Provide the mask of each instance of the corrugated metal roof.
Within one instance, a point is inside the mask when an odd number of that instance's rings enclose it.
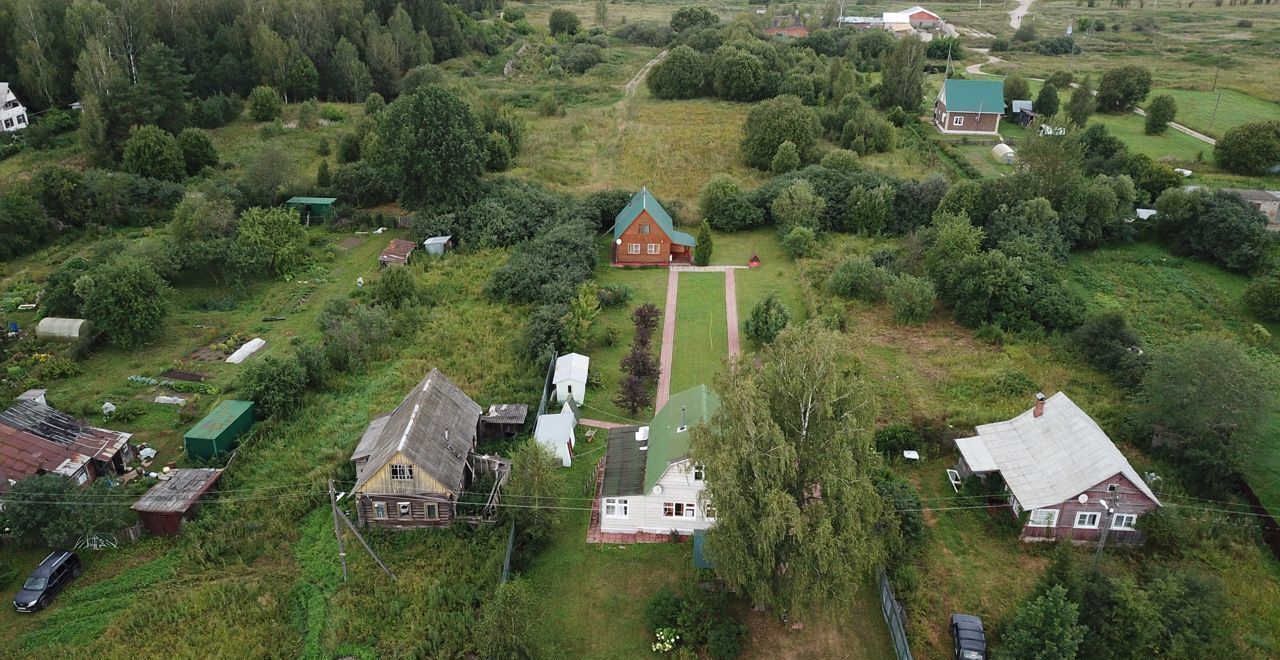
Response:
[[[644,494],[644,485],[646,452],[641,450],[644,443],[636,439],[640,426],[626,426],[608,430],[608,444],[605,461],[605,469],[601,491],[602,497],[621,497]]]
[[[0,423],[18,429],[101,461],[110,461],[126,444],[132,434],[94,427],[35,400],[19,400],[0,414]]]
[[[1089,488],[1117,474],[1122,474],[1155,503],[1159,501],[1137,472],[1100,427],[1064,393],[1060,392],[1046,400],[1043,415],[1036,419],[1033,408],[1010,420],[978,426],[978,437],[965,440],[980,442],[1011,491],[1023,508],[1032,509],[1054,505],[1074,498]],[[971,456],[980,463],[984,460],[972,443],[956,442],[968,463],[977,470],[970,461]]]
[[[525,404],[491,404],[487,412],[482,418],[483,421],[495,424],[523,424],[527,418],[528,406]]]
[[[694,425],[707,420],[718,410],[720,403],[718,396],[705,385],[699,385],[671,396],[650,425],[645,474],[645,493],[654,486],[672,463],[686,458],[688,454],[690,430]]]
[[[692,235],[675,229],[673,221],[668,213],[645,187],[636,193],[628,204],[615,218],[614,237],[618,239],[642,212],[647,212],[672,241],[678,244],[689,246],[696,246],[696,240]]]
[[[250,401],[232,400],[224,400],[212,409],[206,416],[184,435],[185,438],[208,440],[215,440],[231,425],[238,421],[247,411],[251,410],[254,404]]]
[[[438,370],[433,368],[386,419],[381,430],[361,444],[369,459],[354,489],[359,490],[371,475],[375,473],[397,453],[402,453],[433,478],[455,492],[461,491],[467,456],[474,445],[481,408]]]
[[[334,204],[337,200],[337,198],[318,197],[293,197],[286,201],[286,204],[295,205],[318,205],[325,206]]]
[[[399,239],[392,239],[387,246],[382,252],[379,258],[382,261],[403,263],[407,263],[409,256],[416,247],[415,243],[411,241]]]
[[[0,424],[0,467],[5,477],[0,482],[0,493],[7,492],[9,488],[8,480],[20,481],[25,478],[44,472],[49,472],[71,477],[88,462],[89,456],[70,445],[59,444],[5,424]]]
[[[949,79],[944,82],[942,92],[947,112],[1004,113],[1003,80],[973,80]]]
[[[162,481],[147,491],[131,508],[136,511],[143,512],[169,513],[173,512],[184,513],[200,500],[204,495],[219,479],[224,470],[208,468],[204,469],[179,469],[168,473],[169,479]]]

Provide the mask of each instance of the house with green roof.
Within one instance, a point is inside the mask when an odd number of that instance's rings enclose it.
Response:
[[[696,426],[707,422],[720,406],[720,399],[708,386],[701,385],[672,395],[649,425],[610,429],[601,482],[598,491],[598,538],[607,542],[620,542],[618,535],[667,535],[673,530],[683,535],[712,527],[715,513],[703,495],[707,476],[704,469],[690,460],[690,434]]]
[[[935,102],[934,111],[934,121],[939,131],[946,134],[983,135],[998,135],[999,121],[1005,110],[1003,80],[975,80],[947,79],[944,83]]]
[[[613,263],[619,266],[665,266],[675,263],[691,263],[693,248],[697,241],[692,235],[676,229],[670,215],[646,188],[642,188],[615,218],[614,232]]]

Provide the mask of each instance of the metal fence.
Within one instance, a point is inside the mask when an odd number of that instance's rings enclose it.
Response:
[[[912,660],[912,658],[905,630],[905,610],[894,594],[883,566],[878,571],[881,609],[893,643],[898,660]]]

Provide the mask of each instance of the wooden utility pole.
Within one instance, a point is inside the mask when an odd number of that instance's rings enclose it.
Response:
[[[348,577],[345,548],[339,521],[339,514],[333,480],[330,479],[328,485],[329,494],[331,505],[331,510],[333,515],[334,527],[340,561],[342,568],[343,581],[345,582]]]
[[[352,522],[348,518],[345,513],[335,507],[337,513],[360,542],[364,548],[381,568],[384,572],[394,580],[397,579],[395,575],[372,549]]]

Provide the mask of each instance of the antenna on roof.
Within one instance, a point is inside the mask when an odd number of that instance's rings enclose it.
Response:
[[[687,424],[687,407],[682,405],[681,410],[681,423],[677,429],[677,433],[686,431],[688,427]]]

